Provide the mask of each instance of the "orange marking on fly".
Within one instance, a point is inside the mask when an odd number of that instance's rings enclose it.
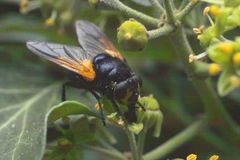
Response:
[[[104,48],[105,52],[106,52],[110,55],[114,57],[121,59],[119,60],[124,60],[123,56],[122,56],[118,50],[117,50],[109,40],[105,38],[102,38],[98,40],[104,45]]]
[[[96,74],[93,68],[93,64],[91,60],[87,59],[83,60],[80,64],[81,68],[80,66],[79,71],[80,75],[82,75],[85,80],[90,81],[94,80],[96,76]]]
[[[88,59],[86,59],[80,62],[81,63],[76,63],[76,62],[69,59],[67,59],[63,57],[58,57],[58,63],[63,66],[64,66],[69,69],[75,72],[80,74],[86,81],[91,81],[95,79],[96,75],[95,70],[94,72],[92,61]]]

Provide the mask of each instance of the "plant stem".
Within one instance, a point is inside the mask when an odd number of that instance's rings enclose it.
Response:
[[[170,25],[166,24],[164,26],[157,29],[152,30],[148,31],[147,32],[147,33],[149,37],[147,38],[152,39],[153,39],[157,38],[161,36],[167,35],[173,31],[174,29],[175,28]]]
[[[141,12],[135,10],[125,5],[121,2],[118,0],[100,0],[103,2],[107,5],[125,14],[129,15],[129,16],[140,20],[147,24],[154,26],[158,26],[159,22],[159,20],[150,16],[147,15]]]
[[[100,153],[100,154],[110,158],[116,160],[127,160],[127,158],[121,154],[120,154],[116,152],[111,151],[113,150],[108,150],[103,148],[89,145],[81,145],[83,148],[89,150],[94,151]]]
[[[188,3],[188,0],[182,0],[182,1],[178,9],[178,10],[182,10]]]
[[[144,146],[146,137],[146,131],[143,130],[139,135],[138,137],[138,141],[137,145],[139,150],[140,156],[141,158],[144,150]]]
[[[167,19],[169,24],[174,24],[175,23],[174,10],[173,12],[174,8],[174,5],[172,0],[164,0],[165,7],[166,11]]]
[[[149,1],[155,9],[161,13],[164,13],[165,11],[165,10],[162,6],[158,0],[149,0]]]
[[[187,141],[189,140],[199,133],[202,128],[206,125],[206,119],[204,116],[204,118],[192,124],[187,128],[160,146],[155,149],[151,151],[145,155],[143,157],[144,160],[155,160],[163,158],[163,157],[169,153],[170,153],[183,144]]]
[[[140,160],[139,154],[140,156],[139,151],[137,146],[136,139],[134,133],[131,132],[127,127],[126,125],[125,130],[125,131],[127,135],[129,142],[132,154],[132,159],[135,160]]]
[[[210,81],[206,81],[199,79],[193,77],[191,80],[193,85],[204,105],[206,113],[207,113],[209,120],[210,120],[221,127],[225,132],[232,133],[232,137],[240,134],[240,130],[237,124],[234,122],[225,109],[222,103],[214,90],[209,82]],[[188,62],[189,56],[191,54],[193,54],[192,48],[191,48],[186,36],[186,35],[181,25],[178,25],[176,31],[172,36],[172,43],[175,48],[177,53],[178,53],[179,57],[188,76],[191,76],[194,71],[194,64]]]
[[[191,0],[180,12],[176,14],[176,19],[181,20],[184,18],[185,18],[186,15],[190,13],[193,8],[198,4],[199,0]]]

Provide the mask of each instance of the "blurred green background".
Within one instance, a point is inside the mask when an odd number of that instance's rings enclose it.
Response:
[[[158,99],[162,111],[164,115],[164,119],[161,137],[155,138],[149,133],[146,143],[146,152],[158,146],[179,132],[196,119],[203,113],[202,103],[193,89],[190,82],[182,70],[172,47],[169,41],[168,37],[162,37],[155,40],[151,40],[143,51],[139,52],[126,52],[121,50],[117,43],[116,37],[117,29],[122,22],[129,18],[104,6],[90,6],[87,0],[70,0],[66,1],[62,0],[38,0],[30,1],[27,11],[23,10],[19,11],[19,5],[24,1],[14,0],[0,0],[0,65],[3,72],[0,78],[2,82],[5,79],[4,72],[12,74],[16,73],[20,73],[27,79],[30,72],[35,72],[40,78],[28,85],[38,88],[39,81],[45,84],[51,83],[55,81],[63,81],[67,78],[65,70],[32,54],[25,46],[26,40],[40,40],[59,43],[78,45],[74,28],[74,21],[78,19],[84,19],[93,22],[102,28],[102,29],[126,58],[130,65],[143,79],[143,86],[142,95],[147,95],[152,94]],[[225,138],[213,128],[209,128],[198,136],[182,146],[166,157],[169,158],[185,157],[191,153],[196,153],[201,159],[205,159],[213,154],[218,154],[223,159],[236,159],[237,145]],[[186,21],[186,31],[189,35],[189,39],[196,53],[200,53],[201,49],[195,36],[191,33],[191,28],[206,24],[206,19],[201,15],[204,4],[198,6],[188,17]],[[223,99],[228,111],[239,124],[240,122],[239,116],[240,112],[239,105],[240,103],[239,92],[235,91]],[[123,2],[136,9],[153,16],[157,17],[159,15],[147,4],[140,4],[130,0],[124,0]],[[122,151],[126,151],[128,147],[127,139],[123,134],[119,134],[117,128],[112,128],[113,133],[117,134],[120,139],[124,139],[116,144]],[[5,83],[4,87],[21,86],[21,82],[14,78]],[[53,26],[46,26],[45,21],[57,12],[57,17]],[[86,158],[90,159],[93,155],[87,154]],[[215,78],[211,79],[215,84]]]

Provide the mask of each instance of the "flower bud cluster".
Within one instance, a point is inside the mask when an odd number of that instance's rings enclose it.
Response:
[[[239,83],[240,81],[240,38],[236,37],[235,40],[229,40],[223,37],[223,34],[240,26],[240,0],[224,0],[224,3],[221,5],[216,5],[214,4],[210,6],[205,8],[203,12],[209,19],[211,24],[212,25],[204,29],[199,32],[199,29],[194,29],[195,33],[198,34],[198,38],[202,47],[206,49],[207,56],[214,62],[208,66],[208,75],[215,75],[222,71],[218,83],[218,90],[220,95],[225,95],[234,89],[240,87]]]
[[[144,128],[143,129],[143,130],[147,130],[151,128],[153,128],[153,136],[155,137],[159,137],[161,132],[161,128],[163,119],[163,115],[160,109],[159,110],[159,105],[156,99],[151,95],[147,97],[141,97],[139,100],[140,103],[145,107],[146,111],[144,111],[140,110],[138,113],[138,121],[143,123]]]

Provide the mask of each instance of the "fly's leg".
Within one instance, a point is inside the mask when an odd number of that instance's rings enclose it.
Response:
[[[120,116],[121,117],[125,125],[126,124],[127,125],[128,124],[126,118],[125,117],[120,110],[118,105],[114,98],[111,98],[111,101],[119,117]]]
[[[96,92],[92,91],[91,92],[94,97],[95,97],[98,102],[99,107],[100,111],[99,109],[100,113],[100,115],[103,125],[106,126],[106,123],[103,109],[102,104],[100,102],[100,97]]]
[[[137,102],[137,103],[141,108],[143,111],[146,111],[145,107],[138,101]]]
[[[67,82],[65,82],[62,86],[62,95],[61,99],[62,101],[66,101],[66,87],[69,86],[75,87],[74,83],[69,81]]]

